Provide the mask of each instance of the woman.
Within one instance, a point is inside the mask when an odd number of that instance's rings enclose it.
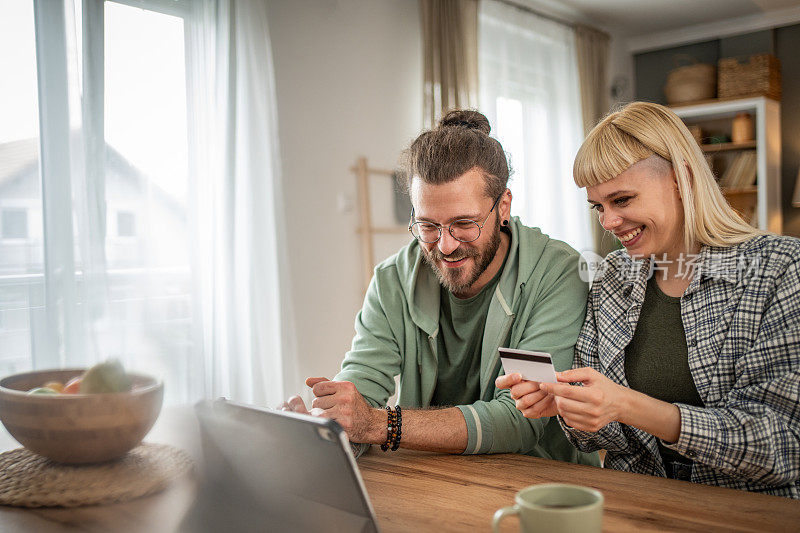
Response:
[[[763,233],[747,225],[726,203],[700,150],[681,120],[669,108],[637,101],[606,117],[592,130],[579,151],[573,168],[576,185],[587,188],[587,198],[604,228],[618,238],[625,248],[608,254],[589,294],[587,315],[576,346],[574,369],[559,373],[557,383],[524,382],[517,373],[497,378],[498,388],[510,388],[517,407],[529,419],[557,415],[570,441],[582,451],[607,450],[605,467],[797,498],[800,494],[800,240]]]

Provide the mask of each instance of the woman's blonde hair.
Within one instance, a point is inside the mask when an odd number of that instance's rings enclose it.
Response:
[[[747,224],[729,205],[722,194],[700,148],[680,118],[671,110],[661,105],[645,102],[633,102],[607,116],[591,130],[578,152],[573,169],[575,183],[580,187],[590,187],[613,179],[634,164],[655,155],[670,163],[675,174],[684,212],[684,242],[690,250],[697,244],[717,246],[728,246],[742,242],[763,232]]]

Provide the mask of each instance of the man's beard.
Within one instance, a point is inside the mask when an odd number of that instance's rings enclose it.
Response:
[[[450,292],[457,295],[470,288],[485,271],[494,258],[501,243],[499,217],[496,216],[491,237],[483,251],[467,243],[462,243],[455,251],[448,255],[442,254],[438,247],[434,246],[430,252],[422,248],[423,258],[436,275],[441,285]],[[467,257],[475,259],[472,268],[464,279],[460,275],[465,267],[447,268],[438,266],[437,261],[443,262],[445,258],[450,261],[456,261]]]

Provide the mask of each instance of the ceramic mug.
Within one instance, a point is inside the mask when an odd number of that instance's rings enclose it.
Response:
[[[555,533],[598,533],[602,531],[603,496],[599,491],[582,486],[563,484],[542,484],[526,487],[515,494],[515,506],[498,509],[493,518],[493,531],[498,533],[500,521],[505,517],[511,515],[518,515],[521,532],[526,533],[542,532]]]

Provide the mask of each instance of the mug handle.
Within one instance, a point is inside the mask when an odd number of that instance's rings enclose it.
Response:
[[[514,506],[506,507],[500,509],[496,511],[493,517],[492,522],[493,533],[499,533],[499,525],[501,520],[506,517],[512,515],[519,515],[519,506],[515,504]]]

